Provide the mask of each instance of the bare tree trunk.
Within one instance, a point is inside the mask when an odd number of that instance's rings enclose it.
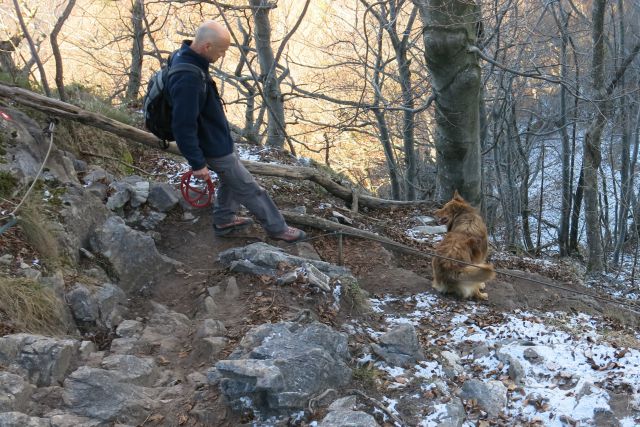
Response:
[[[560,89],[560,116],[558,124],[560,130],[562,145],[562,190],[561,211],[558,238],[558,243],[560,256],[567,256],[569,253],[569,234],[571,207],[571,198],[572,194],[571,189],[571,167],[572,151],[567,126],[567,92],[566,88],[563,84]],[[561,32],[561,52],[560,57],[561,77],[563,81],[567,81],[568,71],[568,60],[567,55],[568,41],[568,31],[569,17],[560,6],[560,20],[557,19],[558,27]]]
[[[584,169],[581,165],[575,196],[573,199],[573,206],[572,210],[570,234],[569,245],[569,249],[570,253],[578,253],[578,240],[580,221],[580,214],[582,207],[582,203],[584,195]]]
[[[605,111],[606,105],[605,100],[606,94],[604,90],[604,17],[606,4],[606,0],[595,0],[593,4],[593,28],[592,37],[593,43],[592,66],[592,78],[593,92],[595,99],[594,103],[597,109],[593,122],[589,127],[585,136],[583,153],[585,217],[588,251],[587,266],[588,272],[599,273],[604,270],[603,249],[600,228],[600,212],[598,200],[598,172],[601,162],[601,137],[606,122]]]
[[[14,7],[16,12],[19,23],[24,35],[27,40],[32,54],[32,58],[36,63],[40,74],[41,82],[44,91],[47,97],[51,97],[51,91],[48,84],[46,74],[42,63],[40,59],[34,42],[29,32],[25,22],[19,5],[17,0],[13,0]]]
[[[58,36],[65,22],[68,18],[77,0],[69,0],[62,14],[57,21],[50,35],[50,41],[55,61],[55,66],[56,70],[55,81],[61,101],[67,101],[64,85],[63,70],[64,70],[62,58],[59,47]]]
[[[134,102],[138,97],[141,85],[144,48],[144,39],[146,31],[144,17],[145,12],[144,7],[144,0],[134,0],[131,19],[132,29],[132,35],[131,64],[128,75],[129,77],[126,91],[126,95],[127,102]]]
[[[474,1],[464,0],[413,0],[419,9],[424,25],[425,58],[431,75],[432,86],[437,94],[435,112],[437,126],[436,135],[436,146],[438,198],[442,201],[448,200],[456,189],[473,205],[480,207],[482,200],[481,158],[479,134],[479,97],[481,78],[481,72],[476,55],[468,52],[467,47],[476,45],[479,10]]]
[[[255,25],[254,30],[256,48],[261,70],[261,78],[263,83],[264,101],[267,105],[268,111],[267,136],[266,145],[280,149],[284,148],[285,137],[284,128],[285,124],[284,107],[283,99],[280,88],[280,83],[277,77],[274,54],[271,44],[271,26],[269,18],[269,8],[263,7],[264,0],[250,0]]]

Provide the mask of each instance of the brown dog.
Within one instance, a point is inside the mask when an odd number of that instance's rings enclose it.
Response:
[[[494,278],[495,274],[492,264],[486,263],[488,235],[486,227],[482,218],[476,209],[470,205],[455,191],[453,199],[434,213],[440,220],[440,224],[447,226],[447,233],[444,238],[435,248],[436,254],[449,259],[434,257],[432,261],[433,275],[432,288],[444,293],[452,293],[464,298],[474,297],[485,301],[488,297],[487,293],[481,292],[485,287],[485,282]],[[475,265],[465,265],[448,259],[458,260]]]

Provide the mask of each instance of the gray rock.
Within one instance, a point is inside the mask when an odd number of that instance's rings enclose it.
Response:
[[[220,253],[219,259],[223,264],[231,266],[235,261],[241,265],[235,265],[236,271],[241,271],[240,268],[244,268],[244,272],[256,274],[267,274],[277,276],[276,272],[280,263],[285,263],[292,266],[301,267],[308,263],[312,265],[330,277],[335,278],[349,274],[349,270],[345,267],[336,266],[322,261],[312,260],[288,254],[281,249],[262,242],[258,242],[247,246],[238,248],[233,248]],[[252,267],[256,271],[251,271]]]
[[[107,201],[107,206],[110,210],[115,211],[122,209],[129,201],[131,207],[136,208],[142,205],[147,201],[150,191],[150,183],[138,176],[133,175],[127,177],[122,181],[112,182],[110,186],[111,194]]]
[[[354,394],[350,396],[347,396],[336,400],[328,407],[328,411],[336,411],[340,410],[347,411],[353,411],[357,403],[357,398]]]
[[[131,354],[135,352],[140,349],[141,344],[139,338],[117,338],[111,341],[110,352],[117,354]]]
[[[20,376],[7,372],[0,371],[0,412],[23,411],[25,410],[29,399],[34,390],[34,386],[33,386],[27,382]]]
[[[77,283],[66,293],[66,299],[69,306],[75,319],[84,322],[97,322],[99,315],[99,310],[95,300],[92,297],[92,295],[88,288],[81,284]]]
[[[0,265],[4,265],[8,266],[12,264],[14,262],[15,258],[12,254],[5,254],[1,256],[0,257]]]
[[[60,212],[62,230],[57,235],[64,253],[76,262],[79,262],[80,256],[79,248],[87,248],[90,246],[89,241],[96,228],[100,227],[108,217],[109,213],[102,200],[84,189],[80,188],[70,187],[61,198],[63,203]]]
[[[316,322],[305,324],[282,322],[281,323],[260,325],[248,332],[228,359],[220,361],[215,366],[223,377],[219,386],[234,408],[238,409],[242,407],[242,398],[250,398],[261,414],[288,414],[293,409],[305,408],[310,398],[330,388],[339,388],[348,384],[351,378],[351,371],[346,363],[349,357],[346,335],[335,331],[323,324]]]
[[[460,397],[464,399],[472,399],[476,400],[481,408],[487,412],[490,416],[495,417],[499,415],[505,407],[507,403],[507,389],[501,382],[492,380],[487,382],[475,379],[471,379],[466,381],[463,385]]]
[[[257,275],[275,275],[276,270],[271,268],[261,267],[255,264],[248,260],[242,259],[230,261],[229,268],[231,272],[238,273],[245,273]]]
[[[36,335],[24,334],[6,335],[0,338],[0,364],[8,366],[10,371],[23,375],[31,383],[39,387],[44,386],[54,385],[62,382],[70,366],[71,362],[77,355],[79,346],[79,341],[68,339],[60,340]]]
[[[97,182],[101,182],[106,184],[110,184],[113,180],[113,176],[100,167],[92,165],[87,173],[83,176],[82,181],[85,185],[89,186]]]
[[[537,353],[534,348],[526,348],[523,353],[523,357],[528,361],[533,364],[539,364],[543,362],[544,358]]]
[[[238,298],[240,294],[240,291],[238,287],[236,278],[232,276],[227,279],[227,281],[225,289],[225,298],[233,300]]]
[[[133,208],[136,208],[147,202],[148,197],[150,192],[150,183],[142,178],[136,175],[132,175],[126,177],[124,181],[128,184],[131,194],[131,198],[130,203]]]
[[[122,314],[125,310],[124,306],[127,302],[126,295],[120,288],[110,283],[105,283],[100,286],[89,289],[85,286],[81,284],[77,284],[67,293],[66,298],[75,319],[85,322],[92,322],[100,326],[111,328],[117,325],[121,320]]]
[[[228,340],[224,337],[206,337],[199,339],[196,343],[194,357],[202,357],[206,360],[210,362],[218,359],[219,354],[224,350],[228,343]]]
[[[318,426],[319,427],[378,427],[379,425],[372,415],[358,411],[352,411],[341,410],[329,412]]]
[[[223,322],[219,320],[205,319],[202,324],[198,329],[196,333],[196,338],[211,337],[223,337],[226,333],[226,328]]]
[[[409,229],[408,232],[412,234],[443,234],[447,232],[446,226],[442,226],[438,225],[437,226],[429,225],[423,225],[425,226],[420,226]]]
[[[81,367],[70,375],[64,382],[63,400],[68,408],[77,415],[108,421],[117,421],[137,424],[145,420],[151,410],[156,408],[158,404],[152,398],[153,394],[150,389],[128,383],[121,382],[121,375],[117,372],[113,372],[101,369]]]
[[[4,413],[0,413],[0,427],[52,427],[50,420],[45,418],[34,417],[18,412],[6,412]]]
[[[104,369],[117,372],[122,382],[145,386],[152,386],[159,376],[158,370],[154,360],[150,357],[139,357],[131,355],[112,355],[103,359],[101,364]]]
[[[60,413],[58,414],[46,414],[49,418],[51,423],[51,427],[97,427],[103,425],[103,422],[99,420],[96,420],[85,417],[79,416],[72,414]]]
[[[524,380],[526,376],[526,373],[522,365],[518,359],[505,352],[497,351],[497,356],[499,360],[508,365],[508,371],[509,377],[513,380],[515,384],[520,385],[524,385]]]
[[[141,341],[153,345],[157,345],[159,353],[165,353],[175,351],[181,348],[180,338],[189,336],[191,324],[188,318],[183,314],[172,311],[159,304],[152,302],[153,312],[142,334]]]
[[[122,289],[110,283],[104,283],[96,289],[94,296],[96,302],[99,309],[99,316],[100,324],[110,328],[117,326],[122,320],[122,315],[126,310],[127,299],[126,295]]]
[[[110,217],[102,226],[97,229],[95,234],[91,239],[91,246],[93,250],[108,259],[119,278],[121,287],[128,292],[139,290],[157,277],[168,273],[173,270],[178,262],[162,255],[157,251],[154,241],[150,236],[134,230],[127,226],[120,217]]]
[[[443,369],[446,376],[450,378],[453,378],[460,375],[464,373],[464,369],[461,365],[461,360],[459,356],[449,351],[444,351],[440,354],[443,360]]]
[[[91,353],[95,352],[97,350],[96,346],[93,342],[89,341],[82,341],[79,348],[79,353],[82,360],[87,359]]]
[[[134,320],[123,320],[118,326],[116,330],[116,334],[120,337],[125,338],[132,338],[140,334],[143,330],[144,326],[141,322]]]
[[[460,399],[454,397],[450,402],[445,405],[445,409],[443,415],[436,420],[438,427],[462,427],[463,424],[466,418],[466,414],[464,406]]]
[[[115,187],[115,192],[109,196],[108,201],[107,199],[106,207],[112,211],[116,211],[123,208],[130,199],[131,198],[131,194],[127,187]],[[114,190],[114,184],[110,185],[110,189]]]
[[[108,188],[109,188],[107,185],[100,182],[96,182],[86,187],[86,191],[93,195],[101,200],[103,200],[107,199],[108,192]]]
[[[306,259],[313,260],[321,261],[322,260],[320,256],[311,243],[307,242],[298,242],[292,249],[295,253],[298,256]]]
[[[166,218],[167,214],[159,212],[151,211],[140,221],[140,226],[146,230],[153,230]]]
[[[298,272],[296,271],[291,271],[286,273],[282,276],[277,279],[276,283],[280,286],[285,286],[294,283],[298,280]]]
[[[206,296],[203,301],[204,310],[207,315],[211,316],[215,316],[219,313],[219,309],[214,299],[210,296]]]
[[[72,158],[73,165],[76,172],[80,173],[87,172],[88,168],[88,163],[80,159],[74,158]],[[69,153],[65,153],[68,155],[69,157]]]
[[[402,324],[395,327],[391,330],[380,337],[379,344],[371,344],[373,352],[390,364],[401,366],[413,363],[420,360],[424,360],[424,355],[421,349],[415,329],[412,324]]]
[[[178,205],[180,199],[179,194],[175,188],[171,184],[156,182],[152,182],[150,185],[150,189],[147,202],[153,208],[160,212],[168,212]]]
[[[44,136],[42,129],[46,124],[37,122],[24,113],[7,107],[2,109],[14,120],[3,120],[3,125],[0,129],[0,139],[6,152],[4,157],[12,161],[0,164],[0,170],[6,171],[10,170],[19,181],[21,185],[26,185],[35,179],[49,147],[49,138]],[[61,150],[57,148],[54,137],[54,143],[47,162],[47,167],[41,178],[59,181],[64,184],[72,184],[79,185],[72,160]]]
[[[22,276],[32,280],[37,281],[41,279],[42,275],[40,271],[30,267],[25,268],[21,269],[20,273]]]

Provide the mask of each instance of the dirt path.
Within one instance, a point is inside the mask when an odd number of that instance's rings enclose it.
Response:
[[[178,216],[168,220],[157,230],[163,238],[157,243],[159,251],[183,263],[185,267],[157,282],[148,294],[134,300],[132,310],[144,317],[148,299],[158,302],[197,321],[203,318],[202,301],[209,287],[224,284],[230,276],[235,276],[240,295],[219,305],[214,317],[225,322],[229,343],[219,357],[224,358],[251,327],[259,324],[290,319],[301,309],[309,309],[317,319],[341,330],[344,324],[358,324],[382,331],[387,327],[381,316],[371,313],[363,315],[343,306],[338,313],[333,309],[331,295],[313,293],[294,285],[285,287],[277,286],[265,278],[231,273],[216,260],[220,252],[233,247],[243,246],[264,239],[264,234],[257,225],[234,238],[218,238],[214,236],[209,213],[205,210],[193,212],[197,221],[185,221]],[[376,299],[387,296],[401,300],[417,294],[432,295],[440,301],[440,305],[453,313],[463,312],[470,306],[477,306],[479,310],[475,317],[478,324],[493,324],[506,313],[516,310],[540,310],[544,311],[585,312],[596,315],[609,313],[610,309],[592,299],[545,288],[522,279],[500,277],[488,285],[489,301],[464,303],[451,298],[436,296],[430,286],[430,263],[428,259],[391,253],[376,243],[355,239],[347,239],[345,243],[345,263],[358,278],[360,286]],[[162,414],[164,423],[175,421],[184,425],[237,425],[251,421],[251,414],[231,414],[216,387],[208,387],[191,396],[186,396]],[[194,353],[190,336],[184,341],[184,356],[177,355],[170,363],[171,368],[186,375],[213,365],[205,355]],[[337,264],[336,241],[328,237],[311,241],[312,245],[323,260]],[[430,337],[446,333],[448,325],[428,322],[429,328],[421,331],[423,343]],[[359,386],[371,396],[382,397],[381,392],[375,384],[355,379]],[[416,304],[396,303],[391,305],[400,317],[409,314]],[[540,280],[554,282],[537,274],[518,272],[520,274]],[[296,246],[282,244],[283,248],[295,254]],[[370,338],[359,336],[353,340],[366,344]],[[205,414],[195,409],[206,402]],[[579,285],[563,284],[579,290]],[[357,343],[353,350],[358,353]]]

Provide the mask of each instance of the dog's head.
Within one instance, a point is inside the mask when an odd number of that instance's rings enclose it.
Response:
[[[474,211],[473,207],[461,197],[457,190],[454,193],[453,198],[440,209],[434,212],[440,225],[446,225],[448,230],[451,230],[455,218],[462,213]]]

